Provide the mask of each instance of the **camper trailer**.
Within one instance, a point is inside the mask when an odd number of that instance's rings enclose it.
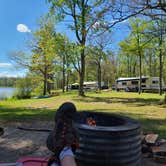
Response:
[[[91,81],[87,82],[84,82],[83,87],[85,91],[97,90],[98,88],[98,82],[96,81]],[[78,90],[79,88],[79,84],[77,83],[75,83],[71,85],[71,90]],[[103,83],[105,82],[101,82],[102,89],[103,88],[105,88],[107,86]]]
[[[140,78],[138,77],[130,77],[126,78],[118,78],[116,81],[116,87],[117,91],[122,91],[120,90],[129,91],[133,91],[137,92],[139,88],[139,84]],[[142,82],[142,91],[149,92],[158,92],[159,88],[159,77],[147,77],[143,76],[141,80]],[[163,89],[165,89],[165,85],[163,79],[162,81],[162,85]]]

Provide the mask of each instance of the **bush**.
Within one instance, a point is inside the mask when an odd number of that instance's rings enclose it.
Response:
[[[43,95],[43,84],[40,84],[42,83],[38,81],[36,84],[33,79],[34,84],[33,85],[32,96],[38,96]]]
[[[31,78],[27,77],[23,78],[19,78],[16,82],[16,86],[15,84],[17,90],[16,91],[15,97],[19,99],[24,99],[31,98],[32,88],[32,83]]]

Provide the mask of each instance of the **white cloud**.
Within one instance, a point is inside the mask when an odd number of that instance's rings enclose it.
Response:
[[[31,31],[28,27],[27,25],[23,24],[18,24],[17,27],[17,31],[25,33],[30,33]]]
[[[0,63],[0,67],[11,67],[13,65],[10,63]]]

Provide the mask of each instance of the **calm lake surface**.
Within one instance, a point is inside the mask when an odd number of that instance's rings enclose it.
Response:
[[[0,100],[3,99],[7,98],[12,97],[15,91],[15,88],[7,87],[0,87]]]

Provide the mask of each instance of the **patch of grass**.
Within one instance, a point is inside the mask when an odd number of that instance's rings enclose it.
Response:
[[[70,101],[74,103],[79,111],[96,111],[117,113],[127,115],[140,121],[142,125],[144,132],[152,132],[160,134],[161,137],[166,137],[166,107],[164,104],[163,106],[159,105],[159,101],[164,97],[157,94],[146,93],[140,94],[134,93],[107,91],[109,92],[104,92],[98,93],[90,92],[86,94],[86,97],[79,97],[76,92],[70,92],[66,94],[61,94],[58,96],[42,99],[13,100],[1,101],[0,104],[0,121],[15,121],[38,120],[53,120],[53,117],[56,110],[63,102]]]

